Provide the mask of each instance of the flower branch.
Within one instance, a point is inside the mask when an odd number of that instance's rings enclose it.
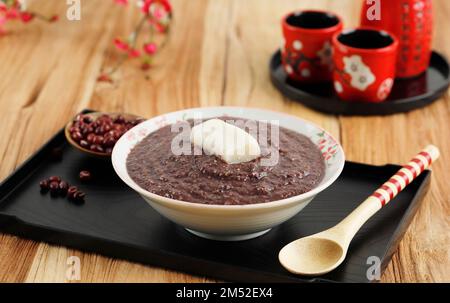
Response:
[[[136,2],[140,8],[143,15],[131,33],[126,40],[118,38],[114,39],[114,45],[121,55],[116,64],[106,72],[102,72],[98,78],[99,81],[113,82],[112,77],[115,72],[130,58],[139,58],[141,61],[141,70],[148,70],[151,66],[153,56],[162,49],[166,43],[170,29],[170,24],[172,20],[172,9],[168,0],[141,0]],[[143,31],[147,26],[149,30],[149,39],[138,48],[138,41]],[[115,2],[121,5],[129,5],[129,0],[115,0]],[[158,45],[156,42],[156,33],[164,37],[163,41]]]
[[[58,15],[49,16],[45,16],[37,12],[32,11],[27,9],[20,1],[16,0],[0,0],[0,35],[6,32],[4,27],[6,23],[13,21],[21,21],[24,23],[28,23],[34,19],[38,19],[47,22],[54,22],[58,20]]]

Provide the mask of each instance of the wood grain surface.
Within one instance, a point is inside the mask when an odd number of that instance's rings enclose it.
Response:
[[[65,17],[66,2],[57,0],[29,0],[30,7],[49,15],[56,12],[62,19],[54,25],[35,21],[32,25],[12,24],[9,35],[0,38],[0,160],[0,179],[4,179],[58,130],[77,112],[86,107],[104,111],[123,111],[147,117],[185,108],[213,105],[234,105],[266,108],[287,113],[313,121],[340,138],[349,160],[373,164],[403,163],[429,142],[441,148],[441,158],[434,164],[431,189],[419,210],[382,278],[382,282],[450,282],[450,168],[450,99],[448,95],[426,108],[408,113],[384,117],[344,117],[321,114],[284,98],[270,83],[268,72],[268,59],[281,42],[280,19],[286,12],[296,9],[309,8],[332,10],[342,16],[347,27],[357,25],[361,1],[351,0],[278,0],[173,0],[175,19],[171,38],[167,46],[158,56],[152,69],[145,74],[139,68],[139,62],[131,60],[120,69],[115,85],[97,82],[96,78],[102,68],[110,66],[118,58],[112,43],[113,38],[129,33],[139,18],[139,10],[130,7],[126,9],[113,4],[112,0],[81,0],[82,20],[69,22]],[[81,282],[199,282],[212,280],[45,244],[0,234],[0,282],[66,282],[67,256],[78,256],[81,260]],[[450,0],[434,0],[435,22],[434,48],[449,57]]]

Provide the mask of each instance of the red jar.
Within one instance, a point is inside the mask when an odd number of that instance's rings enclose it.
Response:
[[[414,77],[424,72],[428,68],[431,52],[431,47],[433,20],[432,7],[432,0],[382,0],[368,1],[364,0],[361,16],[361,26],[368,26],[388,31],[396,36],[399,41],[399,45],[396,72],[396,77]]]

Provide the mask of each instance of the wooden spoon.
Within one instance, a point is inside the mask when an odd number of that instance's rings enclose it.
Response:
[[[351,213],[348,216],[335,226],[319,233],[295,240],[282,248],[279,253],[279,260],[283,267],[292,273],[310,276],[321,275],[329,272],[333,270],[342,263],[345,258],[350,243],[356,233],[364,223],[392,199],[421,173],[431,165],[439,156],[439,151],[437,147],[430,145],[414,157],[408,164],[404,166]]]

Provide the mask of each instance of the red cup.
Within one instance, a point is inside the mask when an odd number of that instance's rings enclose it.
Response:
[[[342,21],[337,15],[323,11],[315,11],[309,10],[291,13],[286,16],[282,19],[282,28],[284,40],[282,46],[282,64],[289,78],[297,81],[310,83],[319,82],[331,81],[332,77],[332,53],[331,48],[332,44],[331,40],[334,34],[342,30]]]
[[[333,38],[333,59],[334,65],[333,78],[335,91],[341,99],[348,101],[382,102],[387,98],[391,91],[394,82],[395,76],[398,41],[394,36],[386,32],[370,28],[356,28],[358,29],[347,30],[337,34]]]

